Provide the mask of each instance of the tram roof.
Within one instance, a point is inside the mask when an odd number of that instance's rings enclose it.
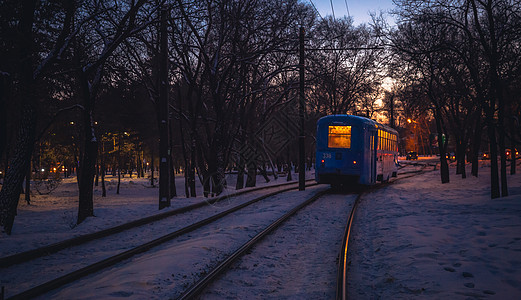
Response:
[[[363,125],[363,124],[376,127],[376,128],[383,129],[390,132],[397,134],[396,130],[390,127],[377,122],[371,119],[365,117],[352,115],[342,114],[338,114],[336,115],[331,115],[325,116],[321,118],[317,121],[317,126],[318,126],[334,122],[344,122],[348,119],[351,124]]]

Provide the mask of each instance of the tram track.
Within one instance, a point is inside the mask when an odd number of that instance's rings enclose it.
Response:
[[[152,248],[195,230],[222,218],[227,215],[264,199],[298,188],[298,186],[291,186],[255,198],[213,215],[209,217],[145,243],[96,262],[80,268],[51,280],[32,287],[18,294],[11,296],[7,299],[25,299],[35,297],[95,272],[97,272],[136,255],[147,251]],[[294,183],[280,185],[260,188],[218,198],[204,201],[200,203],[162,214],[155,218],[147,218],[121,225],[101,232],[88,235],[79,240],[73,239],[67,243],[58,244],[61,249],[52,252],[59,252],[64,249],[80,245],[95,240],[109,236],[147,224],[152,223],[170,216],[181,214],[209,204],[213,204],[226,198],[232,197],[255,191],[271,188],[279,188],[289,185],[296,185]],[[38,257],[47,256],[44,249],[39,250],[43,253],[38,253]],[[10,272],[10,268],[8,267],[1,271]],[[9,286],[6,286],[6,292],[9,292]],[[308,187],[316,184],[307,184]]]
[[[233,262],[243,255],[261,240],[279,227],[283,223],[298,212],[321,197],[331,192],[332,188],[326,190],[320,191],[299,204],[266,227],[260,232],[245,243],[239,248],[231,254],[214,268],[208,272],[208,274],[202,278],[183,293],[178,299],[186,300],[187,299],[192,299],[196,297],[210,284],[225,272],[226,272]]]
[[[348,299],[347,290],[348,278],[347,274],[348,270],[349,239],[353,222],[355,215],[356,210],[360,202],[362,196],[361,192],[356,199],[352,207],[346,227],[344,233],[344,237],[342,242],[342,246],[339,253],[339,260],[337,276],[336,296],[336,300],[344,300]],[[399,173],[400,177],[395,179],[390,182],[377,185],[372,189],[378,189],[394,183],[398,181],[412,177],[417,176],[424,173],[426,167],[431,166],[430,164],[423,164],[421,169],[414,171]]]
[[[152,248],[178,237],[193,231],[203,226],[211,223],[233,212],[241,209],[259,201],[290,190],[296,189],[298,187],[290,187],[267,194],[249,201],[190,225],[154,240],[95,263],[66,274],[57,278],[31,288],[23,292],[13,296],[8,299],[25,299],[38,296],[69,283],[77,280],[87,275],[104,269],[138,254],[145,252]],[[270,225],[262,235],[257,236],[251,240],[259,240],[265,235],[274,230],[278,225]],[[252,247],[246,244],[239,248],[243,253]],[[234,258],[221,268],[224,269],[237,257],[242,254],[236,254]],[[351,214],[349,223],[352,223],[354,209]],[[407,178],[416,174],[396,179]],[[288,213],[286,218],[295,213]],[[323,195],[321,194],[313,200],[311,202]],[[204,285],[205,287],[208,283],[207,281]],[[359,196],[356,201],[358,203]],[[311,186],[316,184],[306,185]],[[355,209],[356,203],[353,207]]]
[[[183,207],[139,219],[99,231],[82,235],[41,247],[3,257],[0,257],[0,269],[19,264],[66,249],[71,247],[80,245],[94,240],[99,239],[118,233],[141,226],[184,213],[209,205],[211,205],[226,199],[262,190],[282,187],[297,184],[299,184],[295,182],[254,188],[202,201]],[[310,182],[315,180],[308,180],[305,182]]]

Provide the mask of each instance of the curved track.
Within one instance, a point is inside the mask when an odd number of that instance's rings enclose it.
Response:
[[[169,233],[153,240],[89,265],[81,268],[52,280],[31,288],[19,294],[12,296],[12,299],[25,299],[38,296],[92,273],[99,271],[131,257],[137,254],[145,252],[152,248],[218,220],[231,213],[246,207],[259,201],[290,190],[297,189],[297,187],[291,187],[258,197],[182,228]],[[237,252],[231,255],[218,266],[215,270],[210,272],[208,276],[200,280],[198,284],[186,291],[184,298],[189,298],[198,293],[221,272],[227,268],[235,259],[251,248],[253,244],[272,231],[293,214],[321,196],[326,192],[320,192],[288,212],[282,217],[239,248]],[[122,225],[95,234],[102,236],[110,235],[114,232],[126,231],[126,227],[132,228],[145,224],[151,223],[169,216],[179,214],[183,211],[189,211],[202,206],[220,201],[223,197],[214,199],[210,202],[206,201],[187,207],[154,216],[152,220],[148,221],[147,218]],[[348,237],[350,229],[346,227],[344,243],[342,252],[345,254],[338,260],[345,263],[347,260],[347,247]],[[349,217],[348,226],[353,223],[354,213],[359,197],[356,200]],[[336,286],[345,287],[345,270],[343,273],[343,283]],[[82,243],[94,238],[88,235]],[[417,173],[407,176],[398,178],[397,180],[418,174]],[[68,247],[78,242],[73,240]],[[341,269],[348,270],[344,263]],[[269,188],[273,188],[273,186],[256,189],[257,190]],[[43,252],[38,255],[45,255],[45,250],[39,250]],[[252,190],[239,193],[243,194]],[[424,172],[423,168],[418,172]],[[341,291],[339,294],[346,293]],[[383,184],[379,186],[384,186],[387,184]]]
[[[227,270],[234,261],[244,254],[263,238],[279,227],[284,222],[300,210],[331,191],[329,188],[328,190],[320,191],[293,208],[268,226],[263,230],[241,246],[241,247],[231,254],[223,261],[214,268],[206,275],[182,294],[179,299],[192,299],[200,294],[209,284],[215,280]]]
[[[261,190],[286,186],[299,183],[292,182],[277,185],[267,186],[249,189],[227,195],[206,200],[190,205],[133,221],[113,227],[87,234],[82,235],[69,239],[27,251],[3,257],[0,257],[0,268],[5,268],[14,265],[22,263],[66,249],[71,247],[80,245],[94,240],[99,239],[118,233],[167,218],[197,209],[209,205],[214,204],[228,198],[237,196]],[[306,180],[309,182],[315,180]]]
[[[348,299],[347,290],[347,284],[348,280],[347,275],[348,269],[348,265],[347,261],[349,252],[349,238],[353,221],[355,214],[356,209],[361,198],[362,194],[359,194],[352,208],[345,230],[342,247],[340,251],[339,258],[339,262],[337,276],[337,281],[336,300],[344,300]],[[399,173],[400,177],[388,183],[384,183],[376,186],[373,188],[380,188],[397,181],[418,175],[425,172],[426,167],[434,165],[426,164],[414,164],[422,166],[420,170],[411,171],[407,172]]]
[[[347,299],[347,289],[346,291],[347,283],[347,269],[348,245],[351,228],[354,217],[355,212],[362,194],[359,194],[354,203],[351,210],[347,224],[345,229],[344,234],[342,245],[339,255],[339,260],[337,276],[336,300],[342,299],[343,300]]]
[[[133,247],[129,250],[125,251],[88,265],[44,283],[38,285],[16,295],[12,296],[8,299],[25,299],[34,297],[50,291],[92,273],[99,271],[131,257],[137,254],[142,253],[150,249],[219,219],[229,214],[262,200],[287,191],[298,189],[297,185],[287,188],[266,194],[235,206],[231,208],[167,234],[146,243]],[[4,267],[4,265],[15,265],[21,261],[25,261],[48,255],[51,252],[56,252],[71,247],[86,243],[90,241],[114,235],[114,234],[134,228],[189,211],[212,204],[227,198],[265,189],[271,189],[289,185],[296,185],[294,183],[258,188],[240,192],[235,194],[204,201],[199,203],[164,213],[135,221],[112,228],[91,234],[86,235],[24,253],[11,257],[15,262],[9,262],[7,258],[2,259],[4,263],[2,272],[10,272],[9,268]],[[309,186],[316,185],[311,183]]]

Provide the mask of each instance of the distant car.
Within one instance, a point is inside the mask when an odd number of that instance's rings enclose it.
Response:
[[[418,159],[418,155],[417,152],[413,151],[409,151],[411,152],[407,152],[406,156],[406,160],[416,160]]]
[[[512,151],[509,149],[505,149],[505,152],[507,160],[512,160],[512,155],[511,157]],[[519,153],[517,149],[515,149],[515,157],[518,158],[519,158]]]
[[[447,154],[447,159],[449,159],[451,161],[455,161],[456,159],[454,152],[450,152],[452,153]]]
[[[490,160],[490,153],[488,152],[484,152],[482,156],[482,159],[485,160]]]

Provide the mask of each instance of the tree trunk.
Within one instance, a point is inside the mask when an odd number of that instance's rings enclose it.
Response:
[[[81,70],[79,72],[79,78],[80,86],[83,98],[83,103],[84,109],[82,114],[83,132],[83,148],[81,152],[80,168],[78,174],[80,180],[79,185],[79,203],[77,225],[84,221],[87,217],[94,216],[93,205],[93,187],[98,150],[98,143],[95,135],[93,114],[95,102],[94,95],[92,94],[93,84],[88,81],[87,74]]]
[[[99,184],[99,164],[96,164],[95,171],[96,169],[95,175],[95,179],[94,186],[98,186]]]
[[[462,178],[466,178],[465,158],[466,148],[466,143],[461,140],[460,139],[457,143],[457,169],[459,170],[459,174],[461,174]]]
[[[0,72],[0,160],[2,159],[5,149],[7,149],[7,112],[6,103],[7,105],[6,96],[7,76],[5,76]]]
[[[151,153],[151,160],[150,164],[151,174],[151,186],[154,187],[155,187],[154,176],[154,153],[152,148]]]
[[[24,100],[29,103],[23,104],[22,118],[17,142],[14,148],[14,152],[9,164],[0,193],[0,225],[3,226],[6,233],[11,234],[12,229],[21,192],[23,181],[27,173],[34,145],[36,125],[36,112],[30,100]]]
[[[511,167],[510,174],[512,175],[516,174],[516,152],[517,146],[515,140],[515,131],[512,131],[511,154]]]
[[[25,184],[25,199],[28,205],[30,205],[30,195],[31,191],[30,187],[31,175],[31,162],[29,162],[29,166],[26,177]],[[58,172],[59,175],[59,169],[57,172]]]
[[[260,172],[264,179],[265,179],[266,183],[270,182],[270,180],[267,174],[266,166],[264,162],[261,167],[259,169]]]
[[[254,187],[256,186],[256,182],[257,168],[255,161],[249,161],[247,166],[248,168],[247,178],[246,183],[246,187]]]
[[[142,149],[140,159],[140,163],[139,161],[141,168],[140,166],[141,172],[141,177],[144,178],[145,176],[145,172],[144,170],[145,168],[143,160],[144,160],[144,152]]]
[[[242,155],[239,155],[239,163],[237,167],[238,171],[237,178],[236,186],[236,190],[240,190],[240,189],[244,188],[244,170],[245,166],[244,159]]]
[[[177,197],[177,192],[175,180],[175,175],[176,175],[174,163],[174,144],[173,139],[174,127],[174,123],[171,119],[170,124],[170,132],[169,130],[170,136],[170,161],[169,159],[170,165],[171,174],[170,179],[170,197],[171,199],[175,197]]]
[[[106,193],[105,176],[106,170],[105,161],[104,144],[102,144],[101,159],[100,157],[101,165],[101,177],[102,193],[102,197],[106,197]]]
[[[31,91],[35,90],[33,72],[33,36],[32,31],[36,1],[23,1],[20,13],[19,30],[19,56],[20,82],[22,115],[19,130],[18,139],[14,148],[14,153],[11,159],[0,193],[0,226],[2,226],[7,234],[11,234],[15,216],[16,216],[18,203],[22,187],[23,180],[27,173],[32,155],[36,133],[36,118],[37,118],[35,98]]]
[[[489,138],[490,144],[491,173],[491,197],[492,199],[500,197],[499,178],[498,173],[497,150],[497,145],[495,132],[495,128],[493,120],[493,112],[490,112],[491,108],[488,108],[487,115],[487,125],[488,129],[487,130]]]
[[[121,176],[121,169],[119,165],[118,166],[118,172],[117,170],[118,176],[118,180],[116,194],[118,194],[119,196],[120,192]]]
[[[499,148],[500,152],[501,174],[501,197],[505,197],[509,195],[508,191],[507,182],[507,170],[506,159],[507,161],[505,150],[505,137],[504,126],[500,123],[499,128]],[[499,118],[499,122],[500,122],[502,118]]]
[[[190,197],[189,192],[189,178],[188,174],[189,170],[189,166],[186,148],[185,139],[183,129],[183,125],[182,118],[180,115],[179,120],[179,125],[181,144],[182,154],[184,162],[184,186],[186,199]],[[181,107],[181,101],[179,96],[179,107]]]
[[[441,123],[441,117],[442,119],[441,113],[437,105],[435,108],[435,117],[436,125],[438,133],[438,144],[440,152],[440,166],[441,182],[446,183],[450,182],[449,171],[446,155],[446,146],[448,143],[448,137],[444,144],[443,139],[443,127]]]
[[[214,184],[213,191],[216,195],[220,195],[226,186],[225,176],[225,163],[223,145],[222,134],[219,135],[217,142],[216,161],[215,172],[213,175],[213,182]]]
[[[481,136],[482,132],[481,119],[481,110],[479,110],[476,114],[476,120],[474,128],[473,146],[472,153],[472,168],[471,172],[472,176],[478,177],[479,163],[479,151],[481,144]]]
[[[195,181],[195,176],[196,158],[196,142],[195,137],[196,136],[192,135],[192,143],[191,156],[191,161],[189,171],[189,177],[190,193],[191,197],[197,197]],[[196,133],[192,131],[192,134]]]
[[[83,156],[80,163],[81,167],[79,171],[81,179],[79,189],[79,207],[77,225],[84,221],[87,217],[94,216],[93,205],[93,184],[95,173],[95,165],[97,153],[97,141],[92,137],[86,137],[85,142],[85,148],[83,152]]]

